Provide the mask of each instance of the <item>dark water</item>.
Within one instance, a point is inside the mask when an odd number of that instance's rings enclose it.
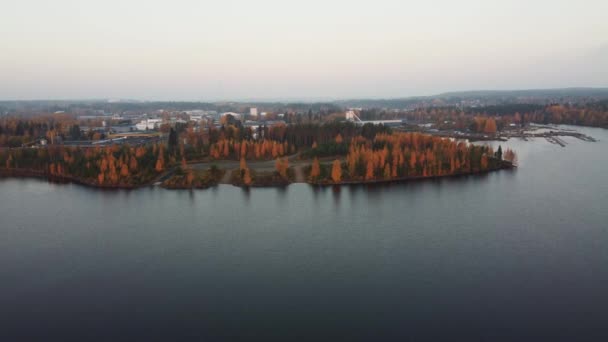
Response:
[[[156,188],[111,192],[33,180],[0,180],[0,340],[69,338],[115,340],[238,340],[409,340],[517,341],[608,340],[608,130],[582,129],[601,141],[594,144],[568,138],[566,149],[539,139],[533,142],[512,141],[508,144],[519,150],[521,167],[515,172],[503,171],[489,175],[375,187],[313,188],[306,185],[293,185],[284,190],[258,189],[247,192],[229,185],[202,191],[169,191]]]

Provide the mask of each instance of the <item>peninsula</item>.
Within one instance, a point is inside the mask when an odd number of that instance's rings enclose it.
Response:
[[[244,187],[283,186],[293,183],[328,185],[391,182],[482,173],[515,167],[518,163],[515,151],[485,142],[491,140],[543,138],[565,148],[564,136],[594,142],[593,138],[579,133],[542,125],[561,124],[608,127],[608,92],[601,88],[595,92],[576,90],[511,93],[450,93],[433,97],[392,100],[358,100],[323,103],[233,103],[95,101],[42,101],[0,102],[0,176],[38,177],[61,182],[73,182],[99,188],[134,188],[156,184],[171,189],[207,188],[219,184],[231,184]]]

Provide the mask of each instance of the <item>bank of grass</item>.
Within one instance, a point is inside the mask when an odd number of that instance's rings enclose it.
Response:
[[[72,183],[94,188],[107,189],[134,189],[151,183],[151,178],[144,183],[143,182],[138,182],[134,184],[125,183],[109,184],[100,184],[94,180],[85,178],[81,178],[68,175],[54,175],[49,173],[45,170],[41,170],[21,168],[13,168],[9,169],[5,168],[0,168],[0,178],[4,177],[21,178],[34,178],[45,179],[50,182],[57,183]]]
[[[173,175],[162,183],[162,187],[169,189],[205,189],[217,185],[224,175],[227,170],[222,170],[215,167],[205,170],[183,169],[179,166]]]
[[[252,169],[250,169],[251,184],[247,185],[244,181],[244,171],[239,169],[233,170],[230,179],[230,183],[236,186],[245,187],[263,187],[286,186],[295,181],[295,173],[293,168],[287,168],[287,178],[282,177],[277,171],[263,171]]]

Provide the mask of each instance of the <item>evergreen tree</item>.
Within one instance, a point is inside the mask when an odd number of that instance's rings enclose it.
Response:
[[[498,160],[502,160],[502,149],[500,145],[499,146],[495,154],[495,156]]]

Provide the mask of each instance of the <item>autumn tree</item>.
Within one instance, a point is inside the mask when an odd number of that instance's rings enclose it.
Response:
[[[487,170],[488,166],[488,158],[486,154],[483,154],[481,157],[480,166],[481,170]]]
[[[247,155],[247,148],[248,146],[247,141],[243,141],[240,147],[241,147],[241,158],[244,159]]]
[[[243,178],[243,184],[247,186],[249,186],[252,184],[252,180],[249,168],[245,168]]]
[[[495,134],[497,131],[496,121],[492,118],[488,118],[485,123],[484,129],[484,133]]]
[[[331,178],[334,183],[339,183],[341,180],[342,175],[341,164],[340,160],[337,159],[333,161],[332,167]]]
[[[384,179],[390,179],[391,177],[391,171],[390,164],[388,163],[386,163],[384,168],[384,172],[383,175]]]
[[[194,173],[192,169],[189,169],[187,172],[186,179],[187,185],[190,186],[191,186],[194,180]]]
[[[510,149],[506,149],[505,153],[504,151],[504,155],[503,159],[507,161],[512,163],[513,165],[517,165],[517,157],[516,153],[512,150]]]
[[[320,175],[320,164],[318,158],[315,157],[312,164],[311,168],[310,177],[312,180],[316,180]]]
[[[277,171],[282,178],[287,179],[288,177],[287,172],[289,164],[288,165],[288,160],[285,158],[280,158],[276,159],[275,167]]]
[[[409,165],[410,169],[414,170],[416,166],[417,159],[416,158],[416,152],[414,151],[412,151],[410,157]]]
[[[156,172],[162,172],[164,169],[164,160],[163,155],[161,150],[161,154],[160,152],[159,155],[155,165],[155,168]]]
[[[365,180],[372,180],[374,177],[374,168],[373,161],[370,157],[367,162],[366,169]]]
[[[126,178],[128,177],[130,173],[129,174],[129,169],[127,165],[128,164],[122,164],[120,169],[120,173],[121,177]]]

